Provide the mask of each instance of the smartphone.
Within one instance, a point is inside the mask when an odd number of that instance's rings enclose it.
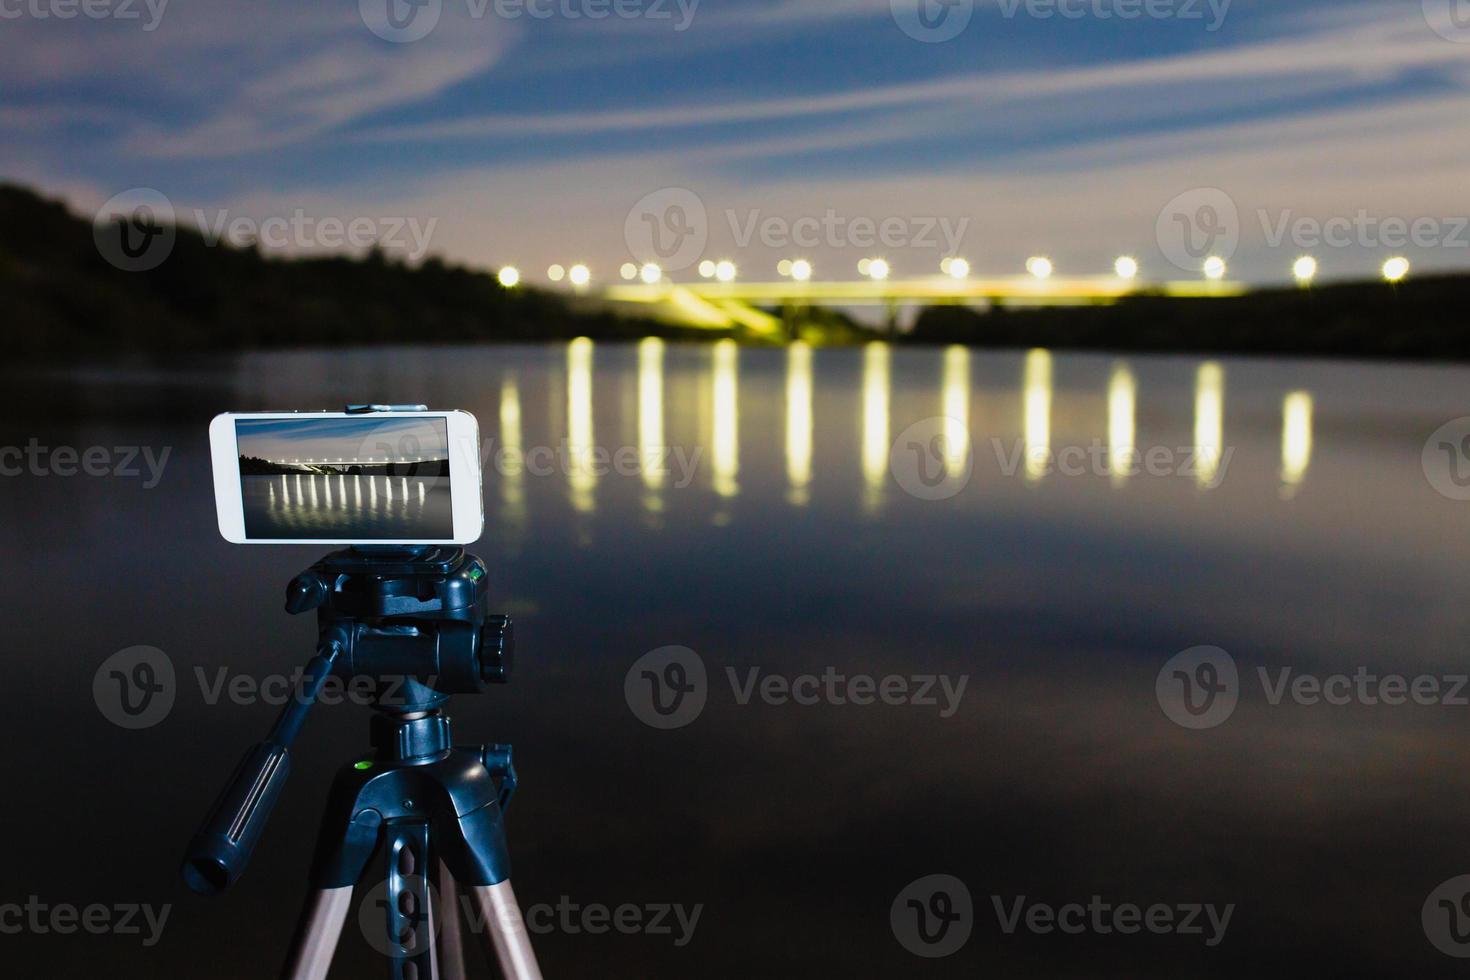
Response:
[[[469,544],[478,539],[484,529],[478,423],[469,412],[389,411],[362,413],[228,413],[217,416],[209,426],[219,530],[227,542],[247,544],[329,543],[357,545],[386,544]]]

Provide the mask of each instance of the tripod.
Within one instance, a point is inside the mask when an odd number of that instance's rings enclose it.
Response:
[[[506,616],[486,616],[485,565],[459,548],[423,546],[408,548],[360,547],[329,554],[287,586],[287,612],[318,611],[318,651],[266,740],[251,748],[188,849],[181,873],[189,886],[202,894],[218,894],[239,878],[249,860],[289,772],[289,749],[329,676],[366,681],[374,706],[370,737],[375,753],[345,766],[334,779],[311,867],[311,890],[283,976],[295,980],[325,980],[351,906],[354,886],[362,882],[374,854],[382,854],[386,873],[377,902],[384,931],[367,930],[369,942],[388,955],[392,980],[463,980],[464,970],[460,917],[461,887],[469,893],[473,921],[483,925],[502,973],[511,980],[539,980],[541,976],[509,878],[509,857],[502,818],[517,785],[510,745],[452,746],[449,719],[441,710],[452,693],[475,693],[508,679],[514,649],[512,624]]]

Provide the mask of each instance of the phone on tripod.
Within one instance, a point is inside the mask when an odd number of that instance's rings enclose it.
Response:
[[[285,607],[291,615],[316,611],[317,651],[265,740],[248,749],[186,851],[180,874],[200,894],[221,893],[243,874],[291,770],[291,748],[328,678],[365,679],[373,696],[372,754],[345,764],[333,781],[310,873],[311,892],[283,974],[291,980],[326,980],[358,884],[372,884],[362,915],[366,936],[387,956],[386,971],[393,980],[465,976],[461,926],[479,921],[493,957],[509,980],[542,980],[511,883],[504,814],[518,783],[510,744],[455,745],[445,707],[451,694],[475,694],[509,679],[515,636],[509,616],[488,614],[488,566],[459,546],[479,539],[483,525],[478,426],[468,412],[428,412],[423,406],[350,405],[345,412],[220,414],[209,427],[220,530],[227,541],[252,544],[329,543],[351,545],[325,556],[290,582]]]
[[[460,411],[430,412],[416,406],[384,411],[385,406],[364,406],[340,413],[226,413],[215,418],[209,428],[219,528],[227,542],[247,544],[323,543],[416,545],[472,543],[479,538],[484,526],[478,425],[473,415]]]

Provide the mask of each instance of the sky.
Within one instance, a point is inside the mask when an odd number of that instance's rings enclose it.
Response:
[[[394,459],[447,458],[447,430],[443,420],[405,419],[337,419],[298,420],[236,420],[237,444],[240,455],[272,460],[287,459]]]
[[[1208,254],[1228,258],[1232,279],[1285,282],[1296,257],[1311,253],[1325,278],[1370,276],[1389,255],[1407,255],[1416,271],[1469,266],[1470,4],[1463,0],[418,0],[85,0],[0,0],[0,178],[35,186],[90,215],[119,193],[158,190],[181,224],[286,251],[351,250],[374,240],[414,261],[430,254],[488,269],[514,263],[529,281],[545,280],[550,264],[588,263],[597,282],[615,280],[626,262],[658,261],[675,280],[696,279],[699,260],[731,258],[743,278],[773,280],[780,258],[809,258],[818,278],[855,279],[858,260],[881,255],[899,276],[936,275],[942,258],[964,256],[978,276],[1019,274],[1029,255],[1050,256],[1059,275],[1107,273],[1119,254],[1135,255],[1148,279],[1194,279]]]

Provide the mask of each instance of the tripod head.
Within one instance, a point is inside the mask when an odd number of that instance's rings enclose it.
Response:
[[[513,657],[514,633],[509,617],[486,614],[487,580],[485,563],[460,547],[431,546],[357,547],[331,553],[293,579],[286,590],[286,610],[293,615],[316,609],[319,636],[316,654],[266,740],[249,750],[187,851],[181,872],[188,886],[203,894],[222,892],[243,873],[289,774],[289,749],[329,676],[342,679],[365,678],[371,682],[376,710],[395,717],[435,711],[454,693],[480,693],[490,684],[507,682]]]

